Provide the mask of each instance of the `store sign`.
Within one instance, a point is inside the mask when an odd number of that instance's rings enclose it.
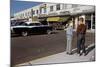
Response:
[[[91,9],[87,9],[89,10],[83,10],[81,11],[86,13],[87,12],[93,12],[95,10]]]
[[[71,11],[74,13],[82,13],[93,12],[95,10],[93,9],[83,9],[79,8],[75,8]]]
[[[81,9],[77,7],[77,8],[72,9],[70,12],[73,14],[79,13],[82,12],[82,9]]]
[[[46,17],[48,15],[44,14],[39,14],[39,17]]]
[[[79,8],[74,8],[73,11],[78,12],[76,11],[81,11],[81,9]]]
[[[59,15],[67,15],[71,13],[68,11],[64,11],[59,13],[61,14]]]
[[[51,16],[55,16],[59,14],[57,13],[50,13],[47,15]]]

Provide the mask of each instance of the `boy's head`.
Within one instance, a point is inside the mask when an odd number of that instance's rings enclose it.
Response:
[[[84,24],[84,18],[82,17],[80,18],[79,19],[79,24]]]
[[[80,19],[79,17],[79,21],[82,22],[85,20],[81,17]]]

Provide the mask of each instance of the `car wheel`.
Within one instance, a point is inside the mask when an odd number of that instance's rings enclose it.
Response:
[[[23,31],[22,34],[22,36],[28,36],[28,32],[27,31]]]
[[[51,30],[47,30],[47,34],[51,34]]]

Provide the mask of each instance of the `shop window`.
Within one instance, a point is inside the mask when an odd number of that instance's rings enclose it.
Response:
[[[95,29],[95,17],[94,15],[92,19],[91,20],[91,15],[86,15],[85,20],[87,25],[87,29],[92,29],[90,28]],[[91,24],[91,22],[92,22],[92,23]]]
[[[85,20],[91,20],[91,15],[86,15],[85,18]]]
[[[87,27],[87,29],[91,29],[91,15],[87,15],[85,16],[85,20]]]

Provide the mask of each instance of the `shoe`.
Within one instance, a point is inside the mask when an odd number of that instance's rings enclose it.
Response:
[[[78,55],[81,56],[83,54],[81,53]]]
[[[69,55],[72,55],[72,53],[69,53]]]
[[[68,52],[65,54],[70,54]]]
[[[71,55],[73,54],[68,52],[65,54]]]
[[[86,53],[83,53],[84,56],[86,56]]]

